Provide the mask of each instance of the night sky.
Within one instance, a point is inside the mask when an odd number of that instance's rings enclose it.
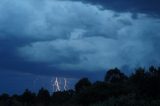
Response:
[[[68,88],[73,88],[73,86],[78,79],[84,77],[88,77],[91,81],[102,80],[106,71],[111,68],[116,67],[120,68],[124,73],[128,74],[132,73],[135,68],[140,66],[144,67],[148,67],[151,65],[159,66],[160,60],[160,0],[0,0],[0,94],[5,92],[10,94],[21,93],[27,88],[33,91],[38,91],[42,86],[52,91],[52,81],[58,76],[61,80],[61,85],[63,85],[63,78],[68,78]]]

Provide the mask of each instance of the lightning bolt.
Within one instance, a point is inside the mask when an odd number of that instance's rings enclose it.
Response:
[[[64,89],[66,92],[67,88],[67,80],[68,79],[64,78]]]
[[[54,83],[56,88],[56,92],[59,91],[60,91],[60,88],[57,76],[55,82],[56,83]]]
[[[56,92],[61,91],[60,86],[60,84],[57,77],[56,77],[55,81],[53,78],[51,81],[53,89],[53,93],[55,91]]]
[[[61,81],[57,76],[56,78],[52,78],[51,80],[51,84],[53,89],[53,92],[56,92],[61,91]],[[63,87],[64,91],[67,91],[68,87],[68,85],[67,87],[68,82],[67,78],[63,78],[64,80],[64,81],[63,85],[64,83]]]

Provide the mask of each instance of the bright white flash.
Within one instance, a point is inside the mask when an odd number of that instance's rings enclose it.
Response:
[[[58,92],[56,91],[61,91],[60,87],[57,76],[54,83],[55,89],[56,87],[55,91]]]
[[[64,78],[64,89],[66,92],[67,88],[67,80],[68,79]]]
[[[62,88],[61,83],[62,85],[61,80],[58,80],[57,76],[56,78],[51,80],[51,83],[53,88],[53,92],[56,92],[61,91],[61,86]],[[63,87],[65,91],[67,90],[68,86],[67,87],[68,82],[66,78],[64,78],[64,82],[63,85],[64,83]]]
[[[56,92],[61,91],[60,87],[60,83],[58,82],[58,78],[56,77],[55,81],[53,78],[51,81],[53,89],[53,93],[55,91]]]

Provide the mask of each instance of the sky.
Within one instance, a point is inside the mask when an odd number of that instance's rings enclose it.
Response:
[[[103,80],[104,75],[108,69],[116,67],[120,68],[124,73],[128,74],[132,73],[135,68],[140,67],[148,67],[152,65],[159,66],[160,62],[160,32],[160,0],[0,0],[0,93],[6,92],[10,94],[21,93],[27,88],[37,92],[40,87],[45,87],[51,91],[52,91],[53,82],[57,76],[58,77],[63,90],[63,78],[67,78],[68,82],[68,88],[74,88],[74,84],[82,77],[87,77],[92,81],[99,80]]]

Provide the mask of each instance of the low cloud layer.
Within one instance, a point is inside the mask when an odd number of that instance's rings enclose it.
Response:
[[[77,76],[77,77],[85,75],[92,75],[97,72],[101,73],[108,68],[117,67],[124,69],[132,69],[139,66],[143,66],[147,67],[151,65],[159,65],[160,51],[160,44],[159,42],[160,36],[159,32],[160,28],[160,21],[158,18],[150,17],[148,15],[140,13],[134,18],[134,13],[130,12],[122,12],[106,9],[102,10],[99,6],[90,4],[85,4],[85,2],[72,1],[44,0],[39,1],[35,0],[15,0],[9,1],[2,0],[0,3],[0,24],[0,63],[0,71],[9,70],[35,74],[56,75],[73,77]]]

